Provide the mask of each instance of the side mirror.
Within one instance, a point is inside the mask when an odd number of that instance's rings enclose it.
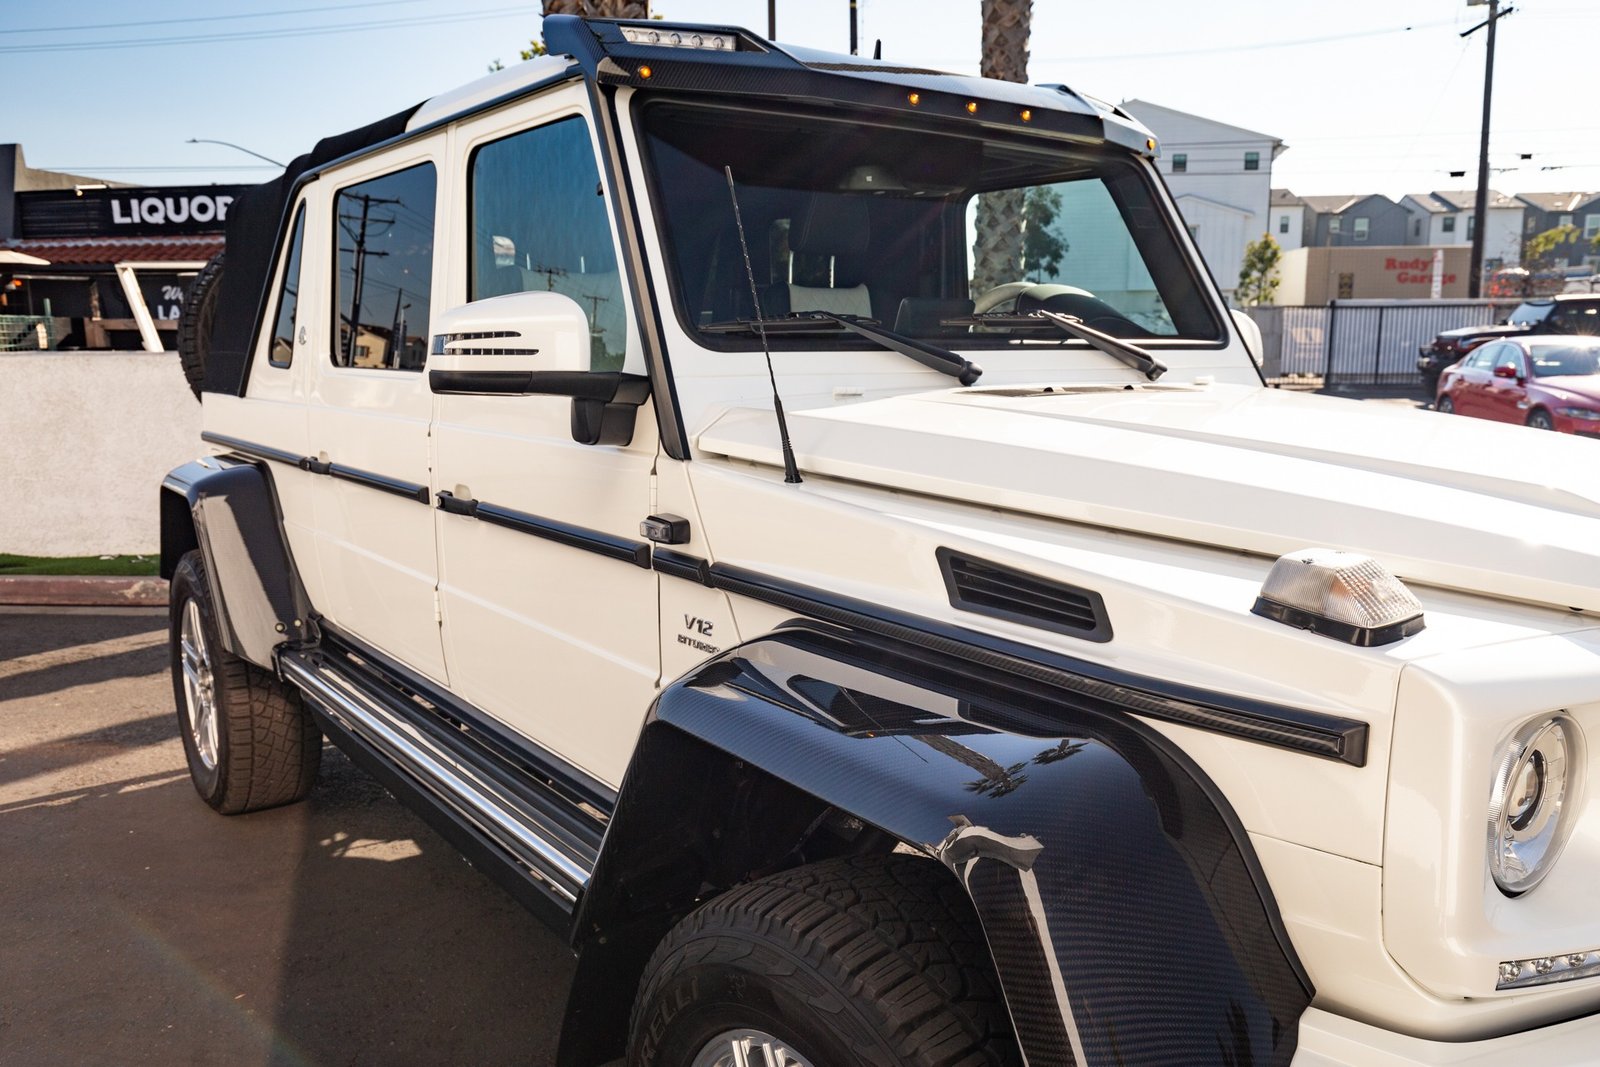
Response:
[[[1506,379],[1518,379],[1520,376],[1515,368],[1509,365],[1499,365],[1494,367],[1492,372],[1494,377]]]
[[[1244,343],[1246,350],[1259,369],[1264,366],[1264,340],[1259,326],[1244,310],[1230,308],[1230,316]]]
[[[589,323],[581,307],[572,298],[553,292],[522,292],[480,300],[448,310],[437,319],[426,366],[430,388],[435,394],[512,396],[553,395],[572,397],[572,435],[578,443],[626,445],[632,438],[637,408],[649,397],[648,379],[638,375],[589,371],[592,340]]]

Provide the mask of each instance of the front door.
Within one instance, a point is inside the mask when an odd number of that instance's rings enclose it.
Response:
[[[495,510],[498,522],[437,510],[444,644],[453,691],[607,784],[619,783],[657,685],[660,673],[656,576],[625,556],[650,508],[657,435],[649,404],[642,405],[630,444],[588,446],[573,441],[570,400],[553,396],[469,396],[442,394],[436,398],[436,488]],[[582,91],[574,87],[463,127],[459,233],[465,234],[465,302],[531,289],[565,294],[581,307],[590,325],[590,370],[643,372],[619,272],[609,204],[603,195]]]

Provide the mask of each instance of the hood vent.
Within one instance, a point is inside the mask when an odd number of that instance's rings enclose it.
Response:
[[[1096,642],[1107,642],[1113,637],[1110,623],[1100,594],[940,547],[936,552],[952,606],[958,609]]]

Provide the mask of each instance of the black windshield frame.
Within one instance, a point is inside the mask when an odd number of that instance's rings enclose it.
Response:
[[[1164,302],[1170,293],[1182,294],[1185,326],[1196,327],[1173,336],[1138,337],[1140,345],[1191,350],[1223,350],[1231,341],[1220,294],[1208,271],[1197,268],[1164,193],[1134,153],[1112,144],[1072,144],[984,127],[977,130],[931,118],[916,128],[931,137],[993,142],[1025,151],[1060,155],[1064,163],[1103,168],[1108,190],[1114,175],[1123,194],[1114,198],[1132,240]],[[760,339],[704,332],[691,318],[691,301],[686,298],[671,215],[649,123],[657,111],[674,109],[875,127],[902,132],[908,128],[903,116],[851,108],[831,109],[816,105],[732,104],[673,94],[636,97],[629,109],[645,182],[651,200],[657,239],[664,254],[662,262],[674,314],[681,329],[701,347],[713,351],[738,352],[760,350]],[[993,333],[915,335],[920,339],[957,349],[1003,351],[1024,348],[1085,349],[1083,341],[1031,331],[1024,335]],[[817,349],[816,338],[769,337],[774,351]],[[828,348],[872,350],[869,342],[843,335],[828,340]],[[1128,217],[1129,207],[1150,212],[1143,226],[1135,226]],[[957,211],[965,213],[965,200],[987,190],[976,186],[965,189]],[[738,179],[739,148],[729,149]],[[1143,202],[1133,204],[1125,194],[1135,190]],[[725,184],[719,194],[726,200]]]

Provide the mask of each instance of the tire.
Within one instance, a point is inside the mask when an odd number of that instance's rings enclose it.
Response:
[[[1546,410],[1536,408],[1527,415],[1526,425],[1531,428],[1539,430],[1551,431],[1555,429],[1552,418]]]
[[[201,398],[208,359],[219,290],[218,284],[224,269],[225,252],[216,255],[198,273],[188,288],[178,322],[177,343],[183,372],[197,400]]]
[[[683,919],[658,946],[643,975],[630,1026],[628,1067],[711,1067],[733,1062],[733,1044],[741,1033],[776,1042],[809,1067],[1014,1067],[1022,1062],[983,935],[963,887],[931,859],[893,855],[837,860],[801,867],[730,890]]]
[[[1451,398],[1447,395],[1439,397],[1435,406],[1437,411],[1444,414],[1455,414],[1455,407]]]
[[[278,681],[272,674],[227,652],[223,649],[202,555],[197,549],[183,556],[170,584],[170,656],[179,728],[193,784],[202,799],[221,814],[240,814],[303,800],[315,783],[321,760],[322,736],[296,690]],[[202,695],[209,693],[212,713],[205,716]],[[193,695],[187,668],[193,668]]]

